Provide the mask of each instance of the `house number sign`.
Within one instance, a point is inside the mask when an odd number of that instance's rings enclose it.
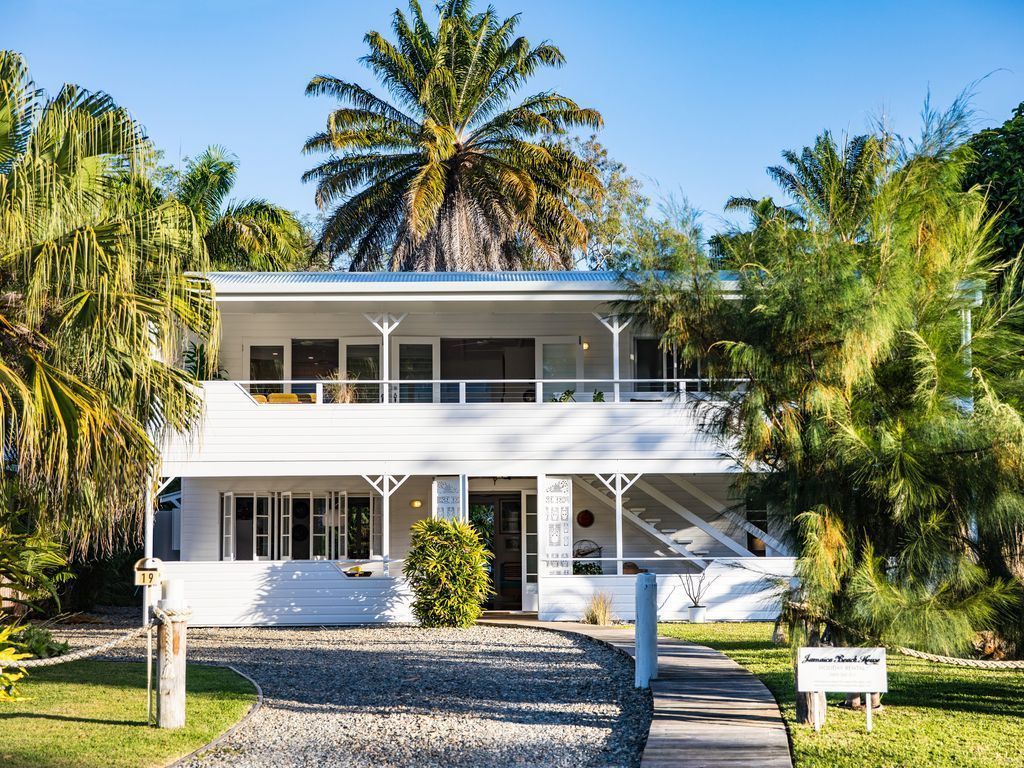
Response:
[[[134,584],[137,586],[152,587],[160,583],[160,571],[159,567],[161,562],[158,558],[142,558],[136,562],[133,568],[134,574]]]
[[[553,575],[572,575],[572,487],[570,478],[546,477],[544,483],[544,526],[542,530],[544,537],[546,564],[546,573]]]

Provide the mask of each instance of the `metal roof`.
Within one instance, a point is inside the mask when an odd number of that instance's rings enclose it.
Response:
[[[404,271],[356,272],[329,271],[325,272],[211,272],[209,277],[215,286],[268,285],[286,286],[324,284],[417,284],[450,283],[614,283],[619,281],[619,275],[611,271],[505,271],[483,272],[424,272]]]

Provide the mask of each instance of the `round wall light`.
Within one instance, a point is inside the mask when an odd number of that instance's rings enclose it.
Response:
[[[412,499],[410,502],[410,507],[414,509],[418,509],[422,507],[423,503],[421,499]]]
[[[589,341],[584,340],[582,343],[582,348],[585,352],[586,351],[590,349],[590,345]]]

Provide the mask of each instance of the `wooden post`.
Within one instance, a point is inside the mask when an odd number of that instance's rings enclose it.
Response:
[[[651,679],[657,677],[658,657],[657,640],[657,586],[656,575],[649,573],[642,573],[637,575],[635,583],[635,606],[636,612],[635,635],[635,688],[649,688]]]
[[[172,729],[184,727],[186,718],[186,632],[188,613],[184,598],[184,581],[167,579],[164,583],[164,595],[158,606],[162,624],[159,630],[158,658],[157,727]]]

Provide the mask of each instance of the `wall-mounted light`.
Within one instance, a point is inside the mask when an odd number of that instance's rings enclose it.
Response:
[[[418,509],[422,507],[423,503],[421,499],[412,499],[410,502],[410,507],[414,509]]]
[[[586,351],[590,349],[590,345],[589,341],[585,340],[582,343],[582,348],[585,352]]]

